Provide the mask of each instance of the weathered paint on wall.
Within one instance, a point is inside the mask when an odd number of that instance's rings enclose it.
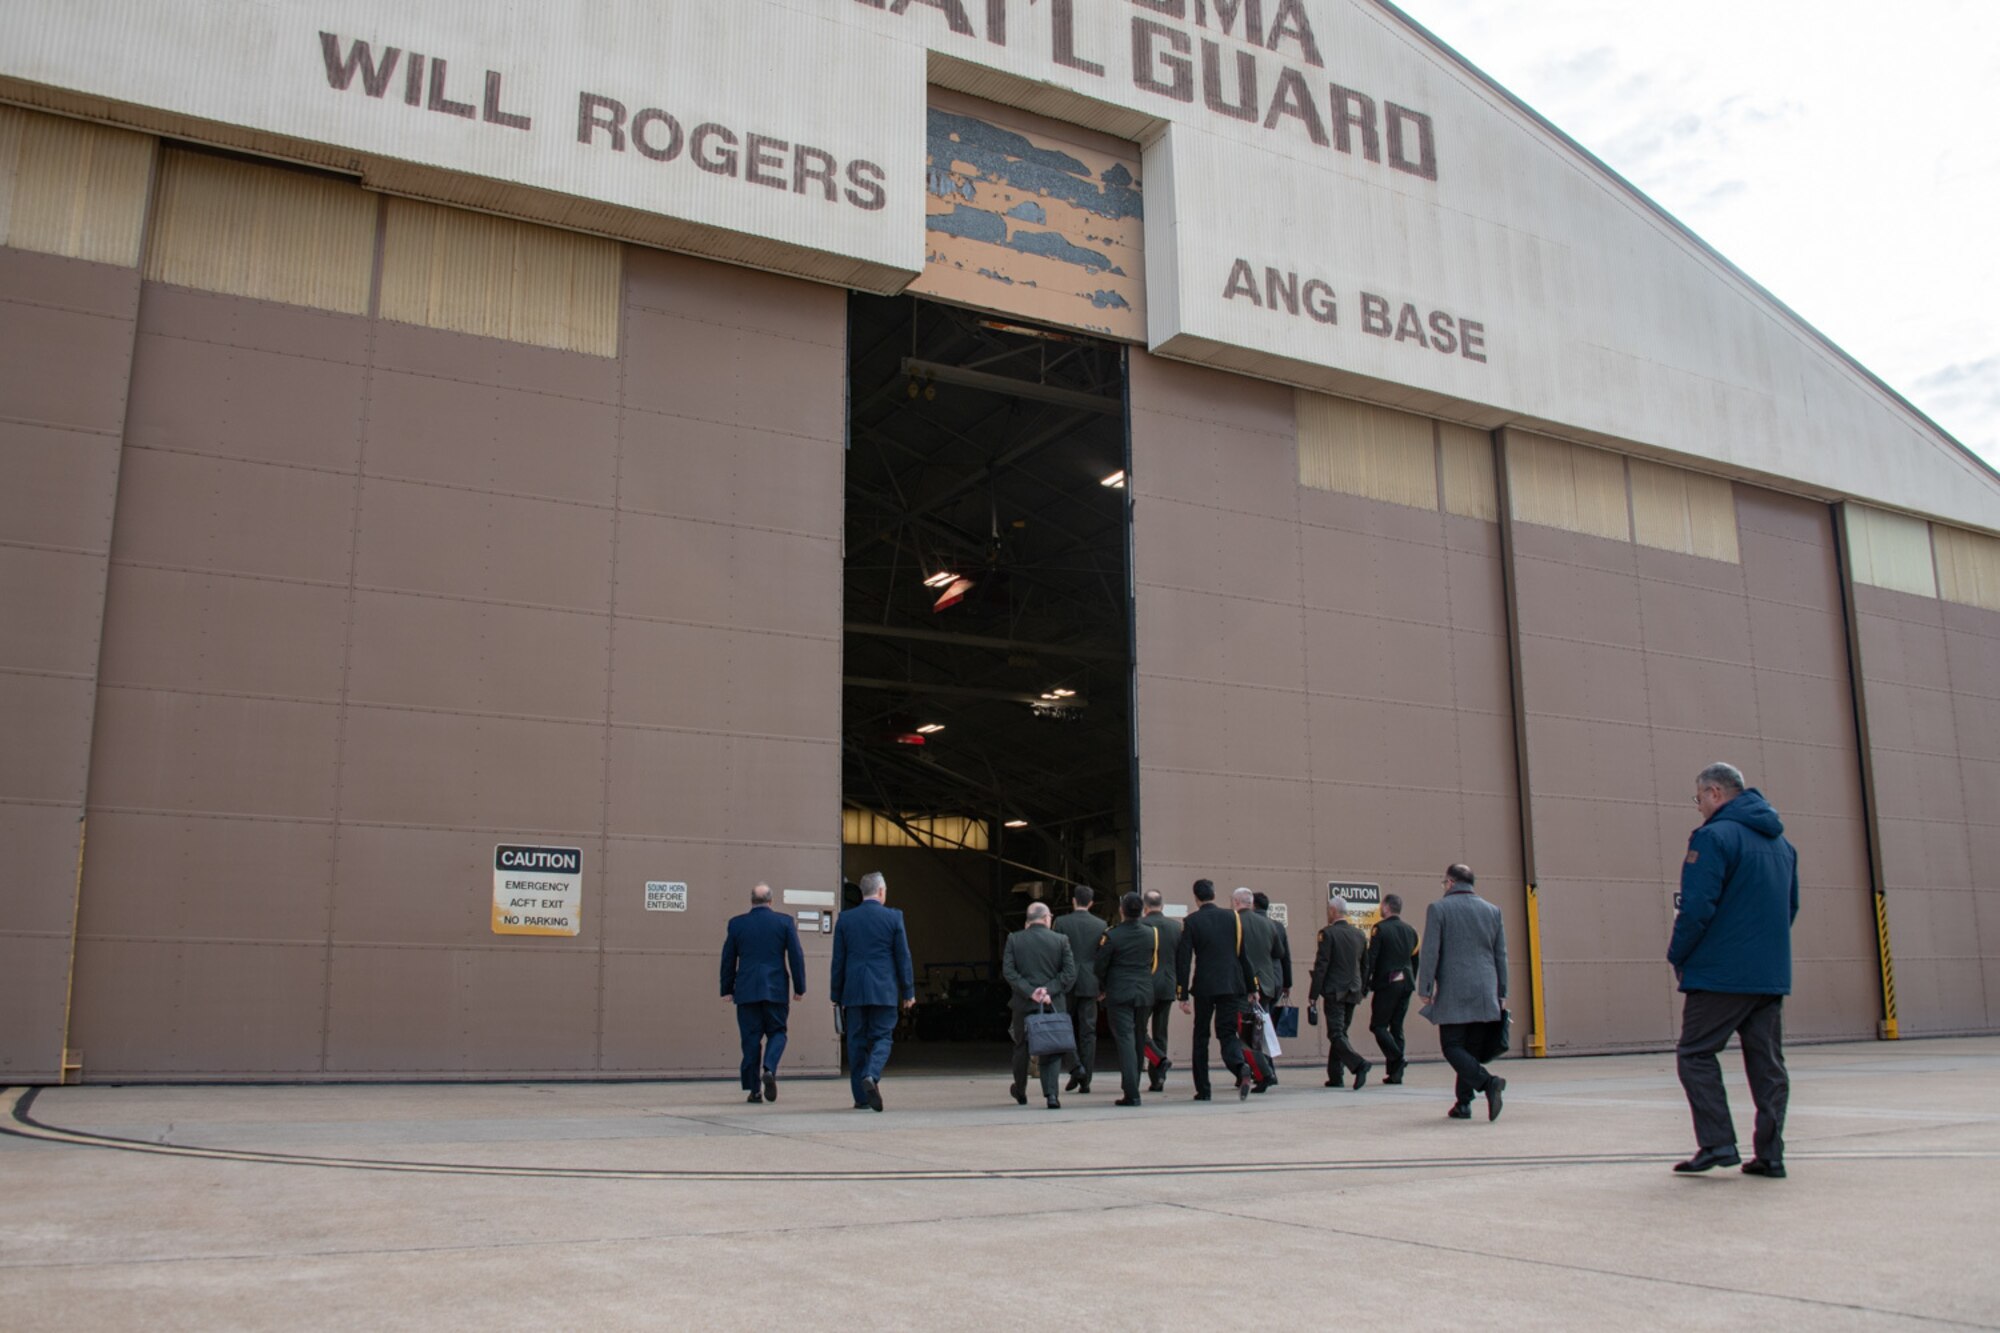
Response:
[[[1008,108],[934,88],[927,116],[926,268],[910,288],[917,293],[1136,342],[1146,339],[1143,209],[1137,147]]]

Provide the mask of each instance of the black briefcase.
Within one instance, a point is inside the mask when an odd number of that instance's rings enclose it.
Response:
[[[1055,1012],[1046,1009],[1026,1015],[1024,1023],[1026,1042],[1031,1056],[1041,1059],[1075,1055],[1075,1035],[1071,1016],[1065,1012]]]
[[[1489,1063],[1511,1050],[1511,1010],[1503,1010],[1500,1019],[1482,1024],[1479,1042],[1472,1052],[1481,1064]]]

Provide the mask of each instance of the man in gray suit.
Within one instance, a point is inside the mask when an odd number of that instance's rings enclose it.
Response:
[[[1367,949],[1367,937],[1351,922],[1348,902],[1336,896],[1328,902],[1328,925],[1319,932],[1309,989],[1309,1002],[1324,1001],[1328,1055],[1326,1088],[1344,1087],[1344,1073],[1352,1072],[1356,1091],[1362,1088],[1373,1065],[1353,1049],[1348,1036],[1354,1009],[1366,994],[1361,965]]]
[[[1068,940],[1050,928],[1050,911],[1046,903],[1030,903],[1024,929],[1008,936],[1003,953],[1003,975],[1011,990],[1013,1054],[1013,1076],[1010,1091],[1017,1103],[1025,1105],[1029,1058],[1025,1017],[1045,1005],[1057,1012],[1066,1012],[1067,998],[1078,970]],[[1061,1061],[1045,1059],[1040,1064],[1040,1077],[1049,1110],[1060,1109],[1058,1084],[1061,1074]]]
[[[1445,895],[1428,906],[1420,954],[1417,994],[1424,1003],[1421,1013],[1439,1027],[1442,1052],[1457,1074],[1455,1103],[1448,1113],[1451,1118],[1469,1119],[1472,1096],[1484,1092],[1490,1121],[1500,1115],[1506,1080],[1487,1071],[1469,1047],[1482,1035],[1485,1025],[1497,1022],[1505,1008],[1508,987],[1504,926],[1500,909],[1474,893],[1474,873],[1464,864],[1454,864],[1445,872]]]
[[[1088,885],[1076,885],[1072,892],[1072,911],[1054,920],[1053,929],[1068,941],[1077,969],[1068,997],[1068,1011],[1071,1015],[1076,1036],[1077,1054],[1071,1068],[1067,1089],[1088,1094],[1095,1063],[1097,1013],[1100,987],[1095,965],[1098,942],[1105,932],[1105,923],[1090,910],[1095,895]]]

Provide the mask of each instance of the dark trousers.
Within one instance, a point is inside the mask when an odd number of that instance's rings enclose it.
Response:
[[[1399,1079],[1407,1063],[1407,1053],[1404,1035],[1404,1022],[1415,986],[1406,981],[1392,984],[1373,993],[1369,1027],[1385,1058],[1387,1079]]]
[[[1783,1126],[1788,1104],[1789,1081],[1782,1050],[1782,996],[1693,991],[1685,994],[1682,1031],[1677,1048],[1677,1070],[1691,1109],[1698,1147],[1707,1148],[1733,1147],[1737,1140],[1717,1057],[1732,1034],[1740,1036],[1744,1065],[1756,1110],[1753,1145],[1756,1157],[1771,1162],[1783,1162]]]
[[[897,1007],[893,1005],[854,1005],[843,1008],[853,1100],[858,1104],[866,1101],[861,1083],[864,1078],[879,1080],[889,1058],[897,1019]]]
[[[1013,1086],[1017,1089],[1025,1090],[1030,1059],[1025,1026],[1026,1013],[1017,1011],[1011,1017],[1010,1032],[1013,1042],[1012,1060]],[[1040,1060],[1039,1074],[1044,1097],[1054,1101],[1059,1096],[1064,1059],[1044,1058]]]
[[[1077,1052],[1071,1063],[1071,1067],[1084,1084],[1088,1083],[1094,1070],[1097,1040],[1097,1018],[1099,998],[1095,995],[1084,996],[1071,992],[1067,1001],[1074,1029]]]
[[[1353,1049],[1349,1039],[1349,1030],[1356,1005],[1323,997],[1324,1016],[1329,1047],[1327,1070],[1327,1078],[1339,1086],[1342,1082],[1342,1070],[1357,1073],[1369,1063]]]
[[[1456,1073],[1456,1099],[1460,1104],[1469,1103],[1475,1095],[1484,1091],[1493,1077],[1467,1047],[1489,1026],[1485,1023],[1440,1024],[1439,1033],[1444,1057]]]
[[[1244,1076],[1245,1066],[1241,1028],[1249,1011],[1245,996],[1197,996],[1193,997],[1192,1076],[1196,1094],[1207,1094],[1211,1091],[1208,1069],[1209,1038],[1212,1030],[1219,1041],[1222,1061],[1231,1074],[1239,1078]]]
[[[742,1053],[740,1080],[744,1090],[758,1091],[760,1069],[776,1070],[787,1042],[788,1001],[738,1003],[736,1007]]]
[[[1150,1037],[1149,1044],[1153,1052],[1152,1063],[1156,1066],[1168,1059],[1169,1018],[1175,1001],[1168,999],[1153,1001],[1150,1013]],[[1151,1088],[1156,1091],[1163,1087],[1165,1075],[1156,1067],[1152,1075]]]
[[[1146,1039],[1147,1026],[1153,1006],[1149,1000],[1124,1004],[1112,1003],[1108,1008],[1109,1023],[1118,1053],[1122,1093],[1125,1098],[1137,1099],[1140,1092],[1140,1077],[1143,1063],[1140,1046]]]

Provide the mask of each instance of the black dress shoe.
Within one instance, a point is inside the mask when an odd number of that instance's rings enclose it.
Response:
[[[858,1102],[853,1104],[851,1109],[859,1111],[873,1109],[865,1102]]]
[[[1009,1087],[1010,1094],[1018,1104],[1025,1105],[1027,1101],[1024,1085],[1014,1084]]]
[[[1325,1081],[1325,1087],[1330,1088],[1345,1088],[1345,1082],[1340,1079],[1330,1078]]]
[[[862,1088],[864,1097],[869,1107],[876,1112],[881,1112],[883,1108],[883,1102],[877,1081],[873,1079],[862,1079]]]
[[[1137,1107],[1141,1105],[1140,1098],[1136,1095],[1126,1097],[1122,1097],[1113,1103],[1114,1106],[1123,1107]]]
[[[1703,1148],[1690,1158],[1675,1164],[1672,1170],[1677,1173],[1702,1173],[1717,1167],[1738,1165],[1741,1160],[1737,1148],[1731,1144],[1718,1147]]]
[[[777,1099],[777,1080],[774,1070],[766,1069],[762,1077],[762,1087],[764,1100],[774,1103]]]
[[[1157,1093],[1162,1091],[1164,1086],[1164,1079],[1158,1075],[1154,1075],[1149,1081],[1148,1091]]]
[[[766,1099],[758,1092],[753,1090],[749,1092],[746,1098],[746,1103],[751,1104],[760,1104]]]
[[[1069,1076],[1064,1091],[1078,1091],[1080,1088],[1080,1075],[1073,1073]]]
[[[1742,1174],[1760,1176],[1773,1179],[1782,1179],[1786,1177],[1786,1169],[1781,1161],[1771,1161],[1754,1156],[1749,1162],[1742,1164],[1741,1169]]]
[[[1502,1109],[1502,1097],[1507,1081],[1503,1078],[1494,1075],[1490,1080],[1485,1092],[1489,1121],[1496,1120]]]
[[[1088,1095],[1091,1090],[1089,1081],[1086,1077],[1075,1089],[1078,1093]]]
[[[1384,1075],[1383,1083],[1386,1085],[1400,1085],[1403,1081],[1401,1074]]]
[[[1211,1101],[1212,1094],[1207,1091],[1198,1091],[1192,1095],[1191,1100],[1199,1102]]]
[[[1237,1089],[1240,1101],[1247,1101],[1252,1089],[1252,1080],[1245,1075],[1237,1080]]]
[[[1052,1110],[1060,1110],[1061,1106],[1059,1098],[1055,1097],[1051,1097],[1047,1099],[1047,1109]]]
[[[1354,1086],[1355,1090],[1361,1090],[1373,1066],[1371,1062],[1364,1062],[1360,1068],[1355,1071]]]
[[[1449,1118],[1458,1119],[1471,1119],[1470,1102],[1458,1102],[1453,1105],[1447,1113]]]

